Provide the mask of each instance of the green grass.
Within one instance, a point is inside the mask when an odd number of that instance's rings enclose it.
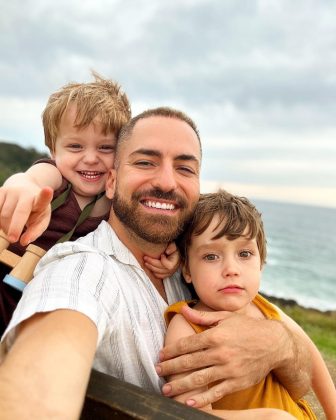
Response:
[[[336,361],[336,312],[322,312],[312,309],[303,308],[292,302],[286,303],[285,301],[271,298],[269,299],[278,306],[301,326],[314,342],[322,353]]]

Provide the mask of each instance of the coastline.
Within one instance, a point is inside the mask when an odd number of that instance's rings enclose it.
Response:
[[[290,308],[293,307],[297,307],[307,311],[314,312],[324,315],[336,318],[336,310],[329,310],[323,311],[315,308],[302,306],[297,301],[293,299],[289,299],[281,298],[273,296],[266,294],[263,292],[259,293],[271,302],[281,307],[286,307]]]

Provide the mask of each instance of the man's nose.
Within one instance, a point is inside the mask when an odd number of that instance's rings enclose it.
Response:
[[[157,188],[160,189],[165,192],[171,191],[176,189],[177,188],[177,184],[176,177],[177,175],[173,167],[169,165],[165,165],[161,167],[160,167],[158,171],[156,171],[155,175],[153,178],[152,185]]]

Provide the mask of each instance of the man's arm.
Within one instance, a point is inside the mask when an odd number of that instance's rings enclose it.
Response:
[[[58,310],[52,312],[35,315],[22,324],[13,345],[0,366],[0,411],[2,420],[21,419],[78,419],[81,410],[95,352],[97,340],[97,329],[93,322],[84,315],[78,312],[69,310]]]
[[[24,173],[15,174],[8,178],[0,189],[0,228],[7,234],[9,242],[16,242],[19,238],[25,225],[27,225],[27,229],[21,239],[22,245],[26,245],[34,240],[43,233],[49,224],[51,212],[50,205],[53,196],[53,192],[61,186],[62,182],[62,177],[58,169],[50,163],[39,163],[31,167]]]
[[[312,362],[312,387],[324,411],[327,420],[336,419],[336,389],[330,374],[321,354],[313,342],[299,325],[292,319],[278,308],[277,308],[281,315],[282,319],[290,329],[294,331],[301,336],[305,343],[304,347],[306,352],[310,351]]]
[[[256,384],[272,370],[276,370],[283,384],[295,400],[305,394],[310,387],[310,361],[309,354],[304,350],[302,340],[294,334],[289,333],[288,328],[278,321],[268,320],[257,320],[241,315],[224,312],[198,312],[186,306],[182,311],[183,315],[190,321],[197,324],[212,325],[218,325],[202,333],[187,338],[183,338],[173,345],[165,346],[160,355],[161,362],[158,366],[158,373],[163,376],[203,368],[187,376],[164,385],[163,394],[170,396],[177,395],[218,380],[222,381],[202,394],[193,395],[194,407],[201,407],[215,401],[228,394]]]

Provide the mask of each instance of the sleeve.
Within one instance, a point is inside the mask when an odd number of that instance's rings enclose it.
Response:
[[[14,341],[16,328],[20,323],[37,313],[53,311],[59,309],[69,309],[79,311],[91,319],[98,328],[98,344],[105,331],[108,320],[112,317],[108,312],[104,298],[106,283],[105,275],[108,256],[87,247],[69,242],[53,247],[41,260],[35,272],[35,276],[24,290],[23,295],[14,313],[11,321],[2,338],[5,348],[9,349]]]

